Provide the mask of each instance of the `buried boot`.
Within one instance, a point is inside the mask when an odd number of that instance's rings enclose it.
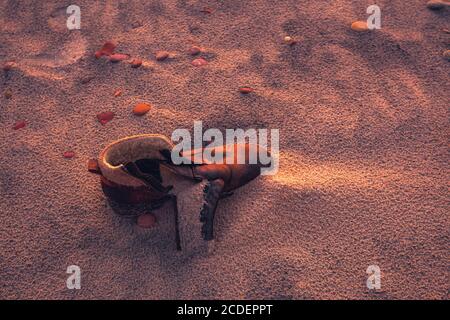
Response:
[[[178,249],[201,247],[197,240],[211,240],[215,237],[213,232],[215,212],[219,199],[229,196],[235,190],[246,184],[260,175],[262,169],[269,166],[259,162],[253,164],[250,160],[250,155],[258,154],[262,146],[245,143],[237,143],[232,146],[220,146],[207,150],[209,154],[223,154],[224,159],[223,163],[214,163],[203,157],[201,163],[196,163],[193,159],[198,152],[204,153],[207,148],[182,153],[182,157],[189,161],[178,164],[173,163],[171,157],[174,146],[170,140],[164,136],[151,134],[144,134],[128,137],[112,142],[102,150],[97,160],[90,160],[89,165],[89,171],[99,175],[102,188],[107,198],[126,205],[145,205],[155,209],[162,207],[167,202],[171,202],[174,208],[175,226],[175,238]],[[239,161],[238,154],[244,155],[244,164]],[[200,222],[198,217],[200,212]]]

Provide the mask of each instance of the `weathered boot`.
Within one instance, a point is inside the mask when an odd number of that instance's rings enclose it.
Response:
[[[201,202],[198,206],[197,217],[200,216],[201,228],[201,234],[204,240],[212,240],[214,216],[219,199],[229,195],[236,189],[257,177],[261,172],[262,164],[239,164],[237,160],[238,151],[244,153],[247,161],[251,152],[255,152],[260,147],[247,144],[235,144],[233,153],[226,146],[214,148],[215,152],[223,153],[225,160],[223,164],[215,164],[204,160],[200,163],[176,165],[172,162],[171,153],[174,146],[167,137],[159,135],[146,134],[124,138],[110,144],[101,152],[97,161],[99,170],[90,170],[99,174],[103,191],[108,198],[120,203],[135,204],[144,203],[148,204],[153,208],[157,208],[166,202],[171,202],[174,206],[177,249],[181,248],[179,224],[180,216],[184,208],[179,204],[188,202],[188,197],[201,199],[185,190],[198,190],[193,185],[203,183]],[[204,150],[194,150],[182,155],[185,159],[193,159],[195,155]]]

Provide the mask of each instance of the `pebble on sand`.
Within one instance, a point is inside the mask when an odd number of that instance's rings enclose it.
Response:
[[[6,62],[5,62],[3,66],[3,70],[7,72],[8,71],[9,71],[15,67],[16,65],[16,63],[12,61],[8,61]]]
[[[213,13],[213,9],[209,7],[204,7],[199,11],[206,14],[211,14]]]
[[[202,50],[200,47],[196,46],[192,46],[189,50],[189,54],[194,56],[199,54],[203,51]]]
[[[134,58],[133,60],[132,58],[131,64],[130,62],[132,68],[137,68],[141,66],[142,64],[142,60],[138,58]]]
[[[98,59],[102,56],[103,56],[102,52],[100,51],[96,51],[95,54],[95,58]]]
[[[115,115],[113,112],[109,111],[107,112],[103,112],[97,115],[97,118],[99,122],[103,125],[104,125],[113,119]]]
[[[12,98],[12,94],[11,90],[7,89],[4,93],[4,97],[7,99],[11,99]]]
[[[64,158],[69,159],[73,158],[74,156],[75,158],[75,152],[71,151],[67,151],[63,153]]]
[[[170,53],[167,51],[158,51],[155,55],[156,60],[159,61],[163,61],[167,59],[169,57]]]
[[[157,221],[155,215],[152,213],[147,213],[140,215],[137,219],[137,224],[139,227],[148,229],[151,228],[155,226]]]
[[[98,163],[99,162],[95,159],[89,159],[88,162],[87,167],[88,165],[88,171],[92,173],[97,173],[97,174],[101,173]]]
[[[193,66],[198,67],[204,66],[208,64],[208,63],[205,59],[201,58],[196,58],[198,59],[194,59],[191,63]]]
[[[149,104],[145,103],[138,103],[133,109],[133,114],[137,116],[142,116],[149,112],[149,111],[151,108],[151,106]]]
[[[106,42],[102,47],[101,49],[95,52],[95,58],[97,58],[97,59],[104,55],[106,55],[108,56],[113,54],[116,47],[116,44],[115,44],[111,42]]]
[[[362,32],[369,31],[369,29],[366,21],[356,21],[351,24],[351,29],[358,32]]]
[[[239,90],[240,93],[244,94],[248,94],[254,91],[254,89],[250,87],[240,87]]]
[[[443,53],[443,57],[447,60],[450,61],[450,50],[445,50]]]
[[[289,45],[292,46],[296,44],[298,42],[295,40],[290,36],[285,36],[284,38],[284,42]]]
[[[116,91],[115,89],[114,96],[114,97],[118,97],[122,95],[122,90],[121,89],[117,89]]]
[[[450,2],[449,4],[444,3],[442,0],[429,0],[427,4],[427,8],[431,9],[432,10],[438,10],[443,9],[446,5],[449,6],[450,6]]]
[[[117,53],[109,56],[109,60],[114,63],[122,61],[129,59],[129,55],[125,54]]]
[[[26,126],[26,122],[24,121],[20,121],[16,123],[13,127],[14,130],[18,130],[25,127]]]

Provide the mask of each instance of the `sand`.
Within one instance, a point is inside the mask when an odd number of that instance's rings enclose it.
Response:
[[[376,1],[382,11],[382,29],[359,34],[350,29],[351,22],[367,18],[366,9],[374,1],[270,1],[195,1],[191,0],[143,1],[75,1],[81,8],[81,30],[67,31],[65,8],[74,1],[1,1],[0,6],[0,61],[16,61],[17,67],[2,75],[0,105],[0,299],[430,299],[447,299],[449,286],[448,142],[449,64],[441,55],[449,46],[449,9],[434,12],[425,8],[425,1]],[[193,129],[193,120],[202,120],[205,128],[280,128],[280,170],[277,175],[260,177],[218,204],[214,252],[204,255],[178,255],[165,228],[140,231],[132,220],[116,216],[102,194],[97,176],[88,173],[86,163],[111,141],[131,134],[154,133],[169,135],[177,128]],[[141,68],[94,58],[94,53],[107,40],[118,42],[117,51],[144,60]],[[366,286],[368,265],[379,265],[382,275],[381,291],[370,291]],[[67,266],[81,266],[81,290],[66,289]],[[202,46],[207,66],[194,67],[187,52],[192,45]],[[153,108],[143,117],[135,117],[131,111],[136,102],[148,102]],[[112,111],[117,116],[103,127],[96,119],[97,113]],[[156,51],[169,51],[175,56],[160,62],[154,59]],[[165,214],[155,213],[162,227],[171,221]],[[255,90],[246,96],[238,92],[245,85]],[[13,131],[14,123],[24,120],[27,126]],[[290,36],[298,42],[289,47],[283,37]],[[75,157],[67,160],[62,154],[74,150]],[[121,96],[113,96],[117,89],[123,90]],[[200,12],[210,6],[212,13]]]

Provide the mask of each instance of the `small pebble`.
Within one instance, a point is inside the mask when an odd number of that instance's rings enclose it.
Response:
[[[284,42],[289,45],[292,46],[297,43],[297,41],[293,39],[293,38],[289,36],[285,36],[284,38]]]
[[[170,53],[166,51],[160,51],[158,52],[157,52],[155,56],[157,61],[163,61],[167,59],[169,57]]]
[[[205,59],[201,58],[200,58],[193,60],[191,63],[193,66],[198,67],[204,66],[208,64],[208,63]]]
[[[24,121],[20,121],[16,123],[13,127],[14,130],[18,130],[25,127],[26,126],[26,122]]]
[[[432,10],[440,10],[442,9],[447,5],[444,3],[440,0],[429,0],[427,4],[427,8],[431,9]]]
[[[151,213],[141,214],[137,219],[137,224],[139,227],[148,229],[153,227],[155,226],[157,221],[155,216]]]
[[[12,98],[12,94],[11,90],[7,89],[4,93],[4,97],[7,99],[11,99]]]
[[[114,51],[117,46],[116,44],[110,41],[106,42],[105,42],[101,49],[101,51],[105,54],[113,54]]]
[[[443,57],[449,61],[450,61],[450,50],[445,50],[443,53]]]
[[[99,162],[95,159],[92,159],[88,160],[88,171],[92,173],[95,173],[100,174],[101,172],[98,163]]]
[[[118,89],[114,92],[114,97],[118,97],[122,95],[122,90]]]
[[[364,32],[369,30],[368,26],[366,21],[355,21],[357,22],[353,22],[351,26],[351,29],[358,32]]]
[[[114,63],[115,63],[129,59],[129,55],[117,53],[109,56],[109,60]]]
[[[106,42],[102,47],[101,49],[95,52],[95,58],[97,59],[104,55],[106,55],[108,56],[113,54],[116,47],[116,44],[115,44],[111,42]]]
[[[141,66],[142,64],[142,60],[138,58],[134,58],[131,62],[131,67],[133,68],[137,68]]]
[[[95,56],[96,59],[98,59],[102,56],[105,55],[100,51],[96,51],[94,56]]]
[[[12,61],[7,61],[9,62],[5,62],[3,66],[3,70],[7,72],[8,71],[9,71],[15,67],[16,65],[16,63]]]
[[[67,151],[63,153],[64,158],[69,159],[73,158],[74,156],[75,158],[75,153],[72,151]]]
[[[189,50],[189,54],[194,56],[199,54],[203,51],[202,50],[200,47],[196,46],[192,46]]]
[[[248,94],[254,91],[255,90],[249,87],[242,87],[240,88],[239,89],[240,93],[244,94]]]
[[[149,111],[151,108],[151,106],[149,104],[145,103],[138,103],[133,109],[133,113],[137,116],[142,116],[149,112]]]
[[[109,112],[104,112],[97,115],[97,118],[99,122],[103,125],[104,125],[113,119],[115,115],[113,112],[107,111]]]
[[[213,9],[209,7],[204,7],[199,11],[206,14],[211,14],[213,13]]]

